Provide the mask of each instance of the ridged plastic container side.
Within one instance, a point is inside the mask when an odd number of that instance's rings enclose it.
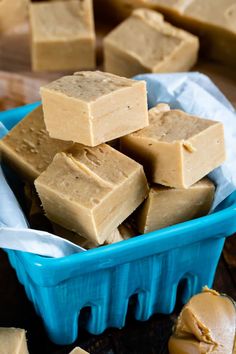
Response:
[[[224,243],[225,239],[236,231],[236,193],[232,193],[217,209],[216,213],[194,220],[190,221],[114,244],[56,260],[16,251],[7,251],[11,264],[15,269],[19,280],[24,286],[28,297],[33,303],[37,312],[42,318],[51,340],[58,344],[69,344],[75,341],[78,335],[78,329],[79,317],[82,309],[87,308],[87,319],[84,324],[88,331],[94,334],[99,334],[109,327],[123,327],[125,322],[130,298],[135,294],[135,317],[140,321],[146,320],[154,313],[170,314],[175,307],[177,295],[179,301],[185,302],[205,285],[212,286],[215,272]],[[14,123],[8,122],[9,129],[27,113],[33,106],[14,112]]]

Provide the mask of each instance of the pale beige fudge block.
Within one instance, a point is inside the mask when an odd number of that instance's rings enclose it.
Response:
[[[209,353],[216,354],[228,354],[235,353],[234,349],[236,325],[236,306],[233,300],[225,295],[221,295],[215,291],[204,287],[204,292],[195,296],[186,304],[181,312],[176,324],[173,335],[170,338],[168,345],[170,354],[184,354],[188,353],[201,354]]]
[[[46,214],[50,220],[98,244],[102,244],[109,238],[111,234],[141,203],[145,198],[148,192],[148,187],[142,166],[119,152],[108,145],[104,144],[94,148],[90,148],[77,144],[66,153],[58,153],[46,171],[41,174],[35,182],[36,188],[42,202]]]
[[[92,69],[96,67],[95,52],[95,36],[93,15],[92,0],[85,0],[81,1],[75,0],[62,1],[35,3],[31,4],[30,9],[30,20],[32,36],[32,70],[39,71],[75,70],[82,69]]]
[[[40,106],[30,113],[7,134],[0,142],[0,151],[3,161],[12,167],[16,172],[20,174],[23,179],[31,182],[41,174],[51,162],[56,153],[64,150],[72,146],[72,142],[67,142],[50,138],[46,130],[43,117],[42,106]]]
[[[0,34],[4,32],[6,32],[10,30],[13,30],[16,25],[23,23],[27,20],[28,16],[29,8],[29,0],[1,0],[0,3]]]
[[[147,97],[146,88],[146,83],[143,81],[136,81],[97,71],[93,72],[79,72],[71,76],[66,76],[47,85],[41,88],[43,106],[45,123],[51,137],[64,140],[69,140],[89,146],[95,146],[101,143],[109,141],[142,128],[148,125]]]
[[[26,334],[25,330],[21,329],[13,328],[0,328],[0,354],[29,354],[27,347],[26,338]]]
[[[153,108],[149,112],[149,117],[150,125],[146,128],[121,138],[121,150],[129,156],[144,165],[146,172],[149,176],[151,181],[157,183],[170,187],[181,188],[187,188],[202,178],[225,161],[225,155],[224,132],[223,126],[220,122],[204,119],[191,115],[179,110],[165,110],[170,108],[166,105],[161,105]]]
[[[151,10],[145,9],[138,9],[133,11],[132,15],[105,37],[104,46],[105,70],[122,76],[130,77],[140,73],[151,72],[166,72],[187,71],[196,63],[199,46],[198,38],[187,32],[177,28],[164,21],[163,16]]]
[[[88,352],[79,347],[77,347],[73,349],[71,353],[70,351],[70,354],[90,354]]]
[[[137,219],[138,228],[141,233],[147,233],[166,227],[206,215],[209,211],[213,202],[215,187],[213,183],[208,178],[204,178],[187,189],[177,188],[176,189],[157,185],[152,186],[150,190],[149,195],[142,206],[138,214]]]

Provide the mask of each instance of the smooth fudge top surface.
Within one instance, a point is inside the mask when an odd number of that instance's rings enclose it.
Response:
[[[45,172],[41,174],[37,181],[44,184],[62,194],[64,198],[68,198],[72,201],[80,204],[87,208],[93,209],[115,188],[123,183],[128,178],[139,169],[143,168],[139,164],[106,144],[102,144],[96,147],[91,148],[80,144],[76,144],[65,153],[58,153]]]
[[[84,71],[82,72],[78,72],[73,75],[69,76],[65,76],[59,79],[48,84],[42,88],[48,90],[65,95],[69,97],[75,98],[88,103],[95,101],[101,97],[122,89],[129,88],[140,83],[140,81],[136,81],[108,73],[104,72],[96,71]]]
[[[170,143],[177,141],[187,140],[196,135],[200,133],[209,127],[216,124],[221,124],[211,120],[204,119],[194,116],[192,116],[182,111],[178,110],[174,110],[162,111],[157,106],[149,110],[149,126],[143,129],[136,132],[130,134],[131,136],[143,138],[149,138],[158,141]]]
[[[94,28],[92,4],[91,0],[68,0],[66,1],[62,1],[35,3],[30,4],[30,13],[31,25],[34,36],[33,35],[34,41],[40,41],[60,39],[86,38],[90,38],[94,36]]]
[[[182,45],[185,41],[195,41],[196,37],[165,22],[162,15],[154,11],[142,8],[133,11],[131,16],[123,22],[116,28],[105,38],[105,42],[116,47],[120,50],[128,53],[133,56],[137,56],[144,65],[154,67],[158,62],[162,61]]]

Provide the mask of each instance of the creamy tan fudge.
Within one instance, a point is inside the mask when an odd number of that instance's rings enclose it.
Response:
[[[151,187],[148,198],[146,199],[139,212],[137,218],[138,229],[142,233],[146,233],[189,220],[205,215],[209,212],[213,201],[215,188],[214,184],[207,178],[204,178],[187,189],[166,187],[159,185],[155,185]]]
[[[25,330],[21,329],[13,328],[0,328],[0,354],[29,354],[27,347],[26,338],[26,334]]]
[[[28,16],[29,6],[29,0],[1,0],[0,3],[0,35],[3,33],[13,29],[17,25],[23,23],[27,20]]]
[[[138,9],[133,11],[132,15],[105,37],[104,42],[104,50],[105,70],[122,76],[130,77],[140,73],[151,72],[166,72],[187,71],[196,63],[199,46],[199,42],[197,37],[181,29],[175,27],[164,21],[164,19],[162,15],[154,11],[146,9]]]
[[[79,347],[75,347],[77,348],[74,348],[70,354],[90,354],[88,352]]]
[[[179,110],[171,110],[166,104],[162,104],[155,107],[149,111],[149,118],[150,126],[121,138],[121,150],[129,156],[144,165],[146,171],[152,182],[175,188],[188,188],[224,162],[225,158],[224,131],[223,126],[220,122],[204,119],[187,114]]]
[[[69,140],[89,146],[95,146],[101,143],[106,142],[142,128],[148,125],[147,99],[146,84],[144,81],[137,81],[98,71],[94,72],[86,71],[88,72],[78,72],[73,75],[63,77],[41,88],[43,106],[45,123],[51,137],[64,140]]]
[[[40,106],[30,113],[7,134],[0,142],[0,153],[3,160],[21,175],[23,179],[31,182],[41,174],[51,162],[56,153],[66,149],[72,145],[72,143],[50,138],[45,127],[42,110],[42,106]]]
[[[94,148],[87,147],[77,144],[66,152],[57,154],[45,172],[40,175],[35,182],[36,188],[42,202],[46,214],[50,220],[88,239],[95,243],[102,244],[109,238],[111,234],[141,203],[147,195],[148,191],[148,187],[142,166],[119,152],[108,145],[104,144]]]
[[[93,14],[92,0],[69,0],[62,1],[35,3],[30,4],[30,17],[32,44],[32,70],[39,71],[76,70],[81,69],[92,69],[96,67],[95,50],[95,36]]]
[[[232,354],[234,345],[236,326],[236,312],[235,303],[231,299],[224,295],[221,295],[216,292],[206,288],[203,293],[197,295],[192,298],[183,309],[177,321],[174,332],[169,341],[169,354],[185,354],[189,353],[200,354],[205,354],[209,353],[216,354]]]

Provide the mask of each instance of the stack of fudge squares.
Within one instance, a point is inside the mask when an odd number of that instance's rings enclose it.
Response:
[[[145,81],[138,81],[99,71],[84,71],[63,77],[41,88],[42,104],[21,121],[0,143],[0,147],[3,160],[14,169],[30,184],[34,184],[47,218],[53,223],[55,232],[86,248],[90,248],[123,240],[138,234],[153,231],[207,214],[211,207],[214,196],[215,187],[206,175],[225,161],[225,153],[223,125],[219,122],[196,117],[179,110],[171,110],[167,104],[160,104],[148,111],[146,85]],[[132,218],[132,227],[127,222],[127,218]]]

